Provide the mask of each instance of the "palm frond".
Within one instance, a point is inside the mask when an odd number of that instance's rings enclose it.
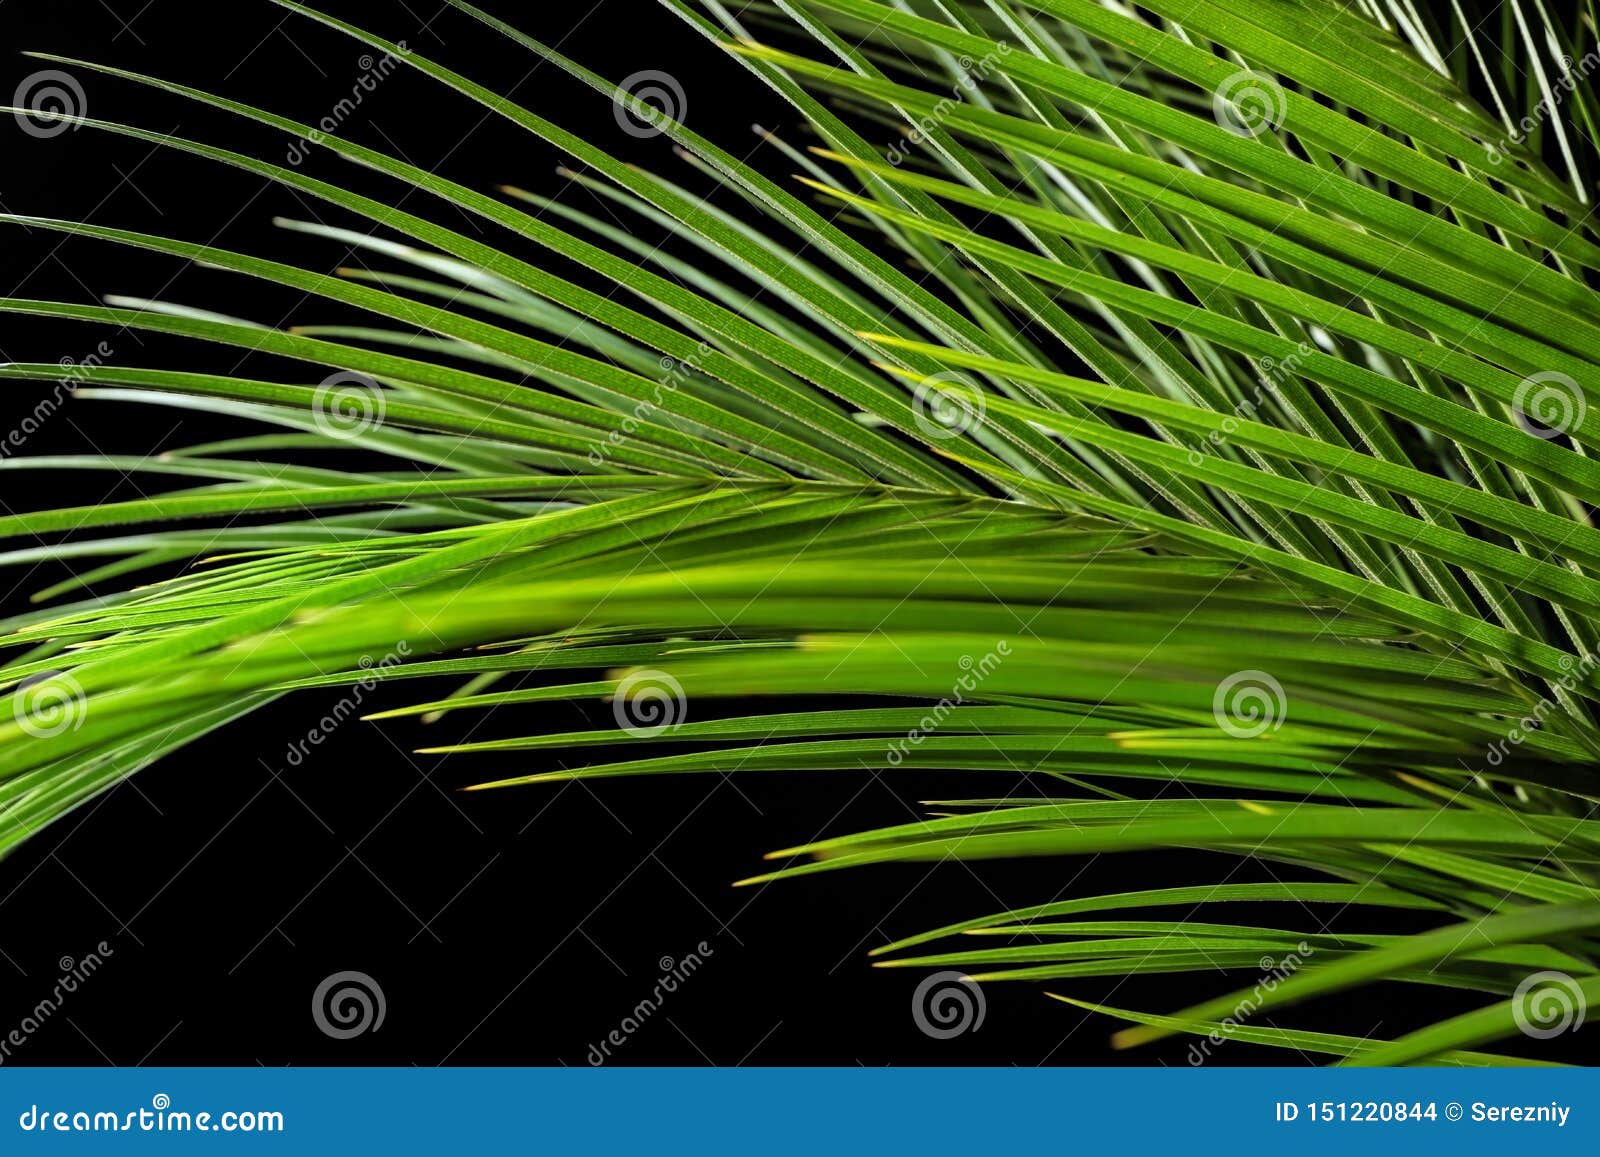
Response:
[[[1064,899],[960,922],[880,948],[883,966],[966,968],[982,980],[1049,980],[1238,968],[1293,952],[1297,968],[1250,1008],[1275,1010],[1378,979],[1471,990],[1493,1003],[1389,1042],[1248,1023],[1238,1039],[1365,1063],[1507,1063],[1471,1049],[1517,1033],[1529,976],[1562,973],[1579,999],[1600,997],[1600,726],[1600,542],[1589,513],[1600,500],[1600,337],[1593,94],[1570,79],[1597,40],[1590,10],[1571,28],[1516,0],[1506,45],[1492,46],[1462,13],[1435,29],[1407,3],[1200,2],[774,0],[735,16],[714,0],[661,3],[784,99],[822,143],[806,151],[764,133],[776,177],[463,0],[451,3],[668,136],[688,164],[682,181],[636,168],[446,66],[301,4],[277,2],[417,71],[568,155],[571,177],[617,212],[621,226],[530,192],[473,190],[345,137],[171,81],[57,55],[40,58],[209,106],[318,148],[484,224],[487,241],[301,170],[119,121],[62,118],[259,175],[331,207],[349,226],[283,221],[286,230],[361,251],[373,267],[327,272],[110,226],[12,215],[2,222],[146,250],[294,290],[366,320],[281,329],[175,303],[0,301],[7,314],[108,324],[277,356],[310,369],[290,383],[117,364],[79,367],[79,396],[193,409],[259,423],[262,434],[139,457],[7,458],[0,470],[120,469],[197,480],[149,499],[0,517],[0,536],[61,538],[2,552],[0,565],[88,558],[95,565],[7,622],[15,718],[0,724],[0,851],[9,850],[126,776],[279,695],[356,678],[433,680],[404,715],[476,712],[570,699],[612,699],[617,729],[505,736],[430,750],[515,756],[483,789],[612,775],[888,769],[995,772],[995,797],[930,803],[926,820],[787,848],[760,881],[887,863],[1191,849],[1266,863],[1282,884],[1212,883]],[[1255,922],[1270,902],[1409,912],[1417,933],[1331,932]],[[1061,998],[1130,1021],[1119,1044],[1218,1030],[1249,988],[1170,1014]],[[318,466],[339,449],[376,454],[384,470]],[[57,364],[9,364],[11,382],[59,380]],[[82,591],[150,570],[156,581],[91,598]],[[1528,50],[1532,90],[1509,83],[1511,51]]]

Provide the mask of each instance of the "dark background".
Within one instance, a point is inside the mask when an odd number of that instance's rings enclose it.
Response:
[[[1187,1039],[1118,1055],[1105,1042],[1115,1023],[1045,999],[1039,986],[987,984],[983,1027],[948,1041],[923,1036],[910,1013],[919,972],[871,970],[865,951],[900,935],[1003,908],[1160,882],[1265,879],[1262,867],[1220,857],[1156,854],[1085,861],[881,868],[754,889],[730,888],[768,849],[912,817],[916,799],[954,792],[995,793],[994,778],[819,775],[626,781],[463,795],[455,787],[548,765],[543,755],[438,759],[410,754],[425,743],[575,728],[607,705],[341,727],[299,767],[286,753],[346,691],[300,693],[140,774],[0,863],[0,1036],[51,991],[61,957],[81,960],[104,939],[114,953],[6,1064],[576,1064],[652,990],[661,962],[710,946],[704,965],[614,1056],[624,1064],[1184,1064]],[[7,0],[0,4],[1,96],[43,65],[11,53],[34,48],[123,65],[315,122],[352,89],[365,47],[266,2]],[[250,175],[88,129],[38,141],[0,117],[0,206],[7,212],[92,220],[258,253],[322,270],[350,262],[343,248],[274,229],[275,214],[367,228]],[[793,130],[790,110],[664,10],[645,0],[488,5],[494,11],[615,80],[642,68],[671,72],[686,90],[688,124],[738,154],[757,149],[750,122]],[[618,130],[610,102],[435,0],[328,1],[327,10],[453,66],[618,154],[703,188],[662,137],[641,142]],[[277,324],[338,319],[336,307],[159,257],[8,225],[0,227],[0,280],[7,295],[91,302],[108,293],[167,299]],[[595,198],[557,177],[555,150],[402,68],[339,131],[480,189],[505,182],[563,195],[604,215]],[[0,315],[0,360],[82,360],[104,338],[117,362],[307,379],[299,370],[218,348]],[[146,405],[70,402],[29,443],[24,453],[151,452],[236,432],[225,420]],[[79,72],[89,113],[282,159],[286,138],[139,86]],[[1465,1005],[1446,993],[1378,988],[1295,1017],[1299,1024],[1388,1037]],[[0,472],[0,501],[14,510],[136,497],[175,482],[101,472]],[[382,1028],[345,1041],[323,1035],[309,1009],[318,982],[345,969],[369,973],[386,996]],[[1089,1000],[1164,1011],[1250,981],[1224,975],[1055,984]],[[67,572],[42,565],[0,571],[7,611]],[[322,155],[307,170],[382,196],[394,188]],[[11,429],[47,387],[6,385],[0,423]],[[1293,1063],[1296,1057],[1230,1042],[1212,1063]],[[436,690],[413,684],[368,695],[362,708],[404,704]],[[479,223],[414,195],[406,205],[472,234]],[[1316,928],[1307,911],[1278,911],[1286,927]],[[768,172],[789,171],[768,149]]]

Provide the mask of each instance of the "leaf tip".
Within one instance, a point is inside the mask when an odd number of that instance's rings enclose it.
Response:
[[[1163,1031],[1144,1026],[1136,1026],[1114,1032],[1109,1039],[1110,1046],[1117,1051],[1124,1051],[1152,1041],[1164,1035]]]

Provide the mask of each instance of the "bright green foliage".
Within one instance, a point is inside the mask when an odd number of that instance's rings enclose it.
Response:
[[[1502,40],[1429,26],[1408,2],[1146,0],[1135,10],[1088,0],[775,0],[731,12],[715,0],[661,2],[792,104],[822,144],[808,152],[776,138],[751,163],[664,115],[653,126],[682,148],[699,192],[628,164],[437,62],[285,0],[556,147],[627,227],[519,190],[471,190],[348,139],[164,80],[47,56],[224,109],[393,179],[394,205],[229,149],[113,122],[81,122],[258,173],[337,209],[351,226],[282,225],[365,251],[374,269],[320,273],[193,243],[60,220],[4,220],[187,258],[368,313],[370,323],[281,330],[161,303],[0,301],[0,311],[128,326],[297,359],[307,380],[290,384],[122,366],[83,367],[79,396],[146,400],[258,421],[271,433],[144,458],[7,458],[0,470],[110,468],[198,479],[148,500],[0,517],[7,566],[48,558],[93,560],[79,580],[39,594],[52,601],[127,576],[127,590],[14,617],[6,675],[18,709],[0,725],[1,851],[124,777],[280,693],[352,680],[461,677],[403,715],[617,696],[618,730],[504,737],[437,751],[527,752],[528,770],[484,787],[598,776],[747,771],[994,771],[996,798],[931,803],[928,820],[789,848],[766,879],[890,862],[1206,849],[1217,879],[1113,897],[1061,896],[1043,869],[1040,906],[968,920],[879,950],[884,966],[950,966],[1070,992],[1072,978],[1235,968],[1245,988],[1179,1013],[1101,1009],[1132,1022],[1119,1044],[1192,1031],[1363,1063],[1495,1063],[1476,1046],[1517,1035],[1531,973],[1565,973],[1574,998],[1600,999],[1599,536],[1587,513],[1600,499],[1600,243],[1593,226],[1595,96],[1570,70],[1596,46],[1593,5],[1564,27],[1540,3],[1510,0]],[[1278,1008],[1381,979],[1481,991],[1486,1007],[1390,1042],[1287,1028]],[[459,0],[459,7],[645,119],[637,98]],[[1416,934],[1323,932],[1323,918],[1348,909],[1411,909]],[[361,474],[318,465],[319,452],[354,448],[387,458],[390,468]],[[1283,883],[1231,883],[1227,858],[1243,855]],[[61,375],[42,364],[0,366],[11,388]],[[1251,974],[1293,954],[1297,967],[1263,994]],[[1234,922],[1269,904],[1283,927]],[[466,213],[505,248],[455,230]]]

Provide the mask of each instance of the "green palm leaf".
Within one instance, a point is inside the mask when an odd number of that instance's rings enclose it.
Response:
[[[0,851],[9,850],[123,777],[283,693],[361,679],[434,681],[394,718],[609,698],[617,728],[507,735],[428,750],[509,760],[479,776],[483,789],[607,776],[898,769],[992,772],[995,797],[930,803],[926,820],[792,847],[761,881],[878,864],[1190,849],[1267,864],[1292,884],[1215,883],[1066,898],[922,932],[878,949],[883,966],[972,968],[980,979],[1045,980],[1256,968],[1262,956],[1296,960],[1291,974],[1168,1014],[1062,999],[1131,1022],[1120,1045],[1191,1032],[1367,1063],[1502,1063],[1473,1049],[1524,1027],[1529,978],[1557,974],[1578,1000],[1600,995],[1600,818],[1597,642],[1600,353],[1593,96],[1560,80],[1597,33],[1518,8],[1544,35],[1531,64],[1545,103],[1525,109],[1475,32],[1322,3],[1104,5],[1088,0],[885,5],[871,0],[782,0],[741,19],[711,0],[662,3],[792,105],[825,145],[808,153],[766,138],[798,181],[767,173],[462,0],[453,6],[653,123],[744,215],[617,158],[448,67],[305,6],[280,0],[559,148],[625,227],[531,193],[475,191],[343,137],[177,83],[56,55],[42,58],[204,104],[355,161],[431,207],[416,212],[233,150],[117,122],[66,119],[257,174],[331,206],[353,225],[279,224],[363,251],[376,267],[330,273],[104,225],[16,216],[0,222],[136,247],[300,291],[366,319],[282,329],[170,303],[0,301],[8,314],[113,324],[289,358],[306,380],[279,382],[133,366],[83,367],[79,394],[222,413],[269,429],[148,459],[100,456],[7,459],[0,469],[138,470],[196,481],[151,499],[0,517],[0,537],[63,536],[0,550],[0,565],[95,559],[6,623],[13,718],[0,723]],[[1484,1008],[1385,1042],[1250,1020],[1380,979],[1481,992]],[[1408,910],[1414,934],[1200,916],[1211,903]],[[340,447],[381,455],[386,470],[330,470],[309,456]],[[58,365],[0,365],[10,388],[60,378]],[[435,222],[443,205],[481,220],[487,241]],[[153,569],[165,578],[92,599],[81,591]],[[641,241],[649,231],[681,235],[694,262]],[[259,526],[173,525],[265,514]],[[576,263],[606,292],[554,272]]]

